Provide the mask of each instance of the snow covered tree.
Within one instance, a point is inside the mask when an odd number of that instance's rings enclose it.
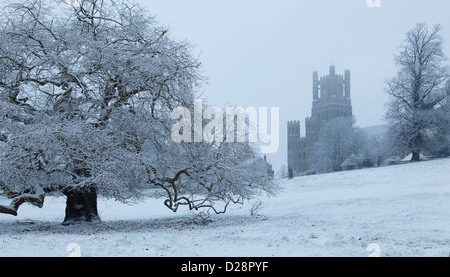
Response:
[[[320,173],[325,173],[335,171],[341,171],[343,168],[343,163],[353,154],[357,155],[362,153],[362,151],[364,140],[359,130],[353,127],[354,119],[350,118],[338,117],[327,122],[322,126],[319,132],[319,139],[314,145],[314,150],[311,163],[311,168]]]
[[[0,206],[0,213],[16,215],[20,204],[30,203],[42,208],[46,194],[58,192],[67,198],[65,223],[99,220],[96,197],[101,196],[125,202],[138,201],[144,197],[165,197],[164,204],[175,212],[181,204],[191,209],[210,208],[217,212],[223,212],[229,203],[240,202],[263,190],[271,192],[275,187],[271,180],[250,165],[257,156],[251,145],[244,143],[176,143],[170,135],[174,122],[170,114],[177,106],[192,107],[196,92],[205,79],[199,73],[200,63],[190,54],[191,46],[186,42],[177,42],[168,36],[168,30],[159,26],[153,17],[136,4],[119,1],[95,0],[80,0],[69,6],[66,1],[27,0],[3,7],[0,31],[0,194],[11,199],[11,206]]]
[[[395,62],[399,69],[396,77],[388,80],[386,91],[390,96],[386,117],[390,126],[388,133],[394,152],[401,154],[412,154],[411,162],[420,161],[420,153],[424,151],[431,152],[439,145],[448,145],[446,139],[448,132],[448,113],[442,108],[449,90],[447,83],[449,79],[449,68],[443,64],[446,59],[443,49],[443,39],[440,35],[441,27],[437,25],[430,29],[424,24],[417,24],[417,26],[406,34],[406,38],[400,48],[400,52],[395,57]]]
[[[374,166],[379,167],[381,166],[383,161],[387,158],[388,158],[389,153],[388,148],[389,150],[389,144],[384,134],[377,134],[370,136],[368,139],[368,154],[369,154],[374,165]]]
[[[289,177],[288,170],[288,169],[287,165],[283,164],[279,169],[276,174],[276,176],[280,179],[285,179]]]

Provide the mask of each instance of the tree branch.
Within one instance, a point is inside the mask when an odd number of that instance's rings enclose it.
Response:
[[[0,213],[9,214],[15,216],[17,216],[17,212],[20,206],[25,203],[29,203],[40,208],[42,208],[44,203],[44,198],[45,198],[44,194],[39,195],[29,194],[24,194],[17,196],[14,198],[9,206],[1,205],[0,206]]]

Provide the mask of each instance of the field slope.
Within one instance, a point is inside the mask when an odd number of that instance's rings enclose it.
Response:
[[[212,216],[208,224],[203,225],[193,220],[194,215],[187,211],[174,214],[164,207],[161,200],[152,199],[136,205],[127,205],[108,200],[99,200],[99,210],[103,223],[94,225],[60,226],[64,217],[65,199],[61,197],[47,198],[44,207],[40,209],[27,205],[20,208],[18,218],[0,214],[0,256],[69,256],[67,247],[71,242],[79,245],[82,256],[271,256],[279,257],[296,256],[366,256],[373,254],[384,256],[450,256],[450,159],[441,159],[427,162],[303,177],[280,181],[283,191],[275,197],[262,196],[242,206],[234,206],[224,215]],[[250,214],[251,206],[258,201],[262,201],[262,207],[255,216]],[[367,250],[367,246],[374,243],[379,246],[380,253],[374,253]]]

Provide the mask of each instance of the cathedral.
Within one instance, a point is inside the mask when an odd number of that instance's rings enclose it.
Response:
[[[350,70],[346,70],[344,75],[337,75],[335,71],[335,66],[331,64],[329,75],[325,76],[319,78],[317,71],[313,72],[313,87],[312,91],[313,95],[312,110],[311,116],[305,119],[305,137],[300,137],[300,121],[292,121],[288,122],[287,130],[288,134],[288,168],[291,175],[299,175],[310,170],[310,162],[314,148],[314,144],[318,139],[320,127],[325,122],[338,117],[352,117],[351,93],[350,78]]]

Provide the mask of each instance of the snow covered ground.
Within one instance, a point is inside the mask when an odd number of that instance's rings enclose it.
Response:
[[[275,197],[260,197],[243,206],[234,206],[224,215],[215,215],[211,217],[212,222],[204,225],[193,222],[193,214],[187,211],[174,214],[162,205],[161,200],[151,200],[131,206],[108,200],[99,200],[99,211],[103,222],[99,224],[76,226],[64,226],[60,224],[64,218],[65,198],[47,197],[42,210],[26,204],[22,206],[17,217],[0,214],[0,256],[67,256],[77,251],[67,247],[72,243],[78,244],[81,256],[197,256],[206,257],[235,256],[274,257],[301,256],[366,256],[379,253],[366,250],[369,244],[377,243],[380,256],[450,256],[450,158],[419,163],[304,177],[282,181],[283,192]],[[250,210],[255,201],[262,201],[262,208],[257,215],[250,215]]]

